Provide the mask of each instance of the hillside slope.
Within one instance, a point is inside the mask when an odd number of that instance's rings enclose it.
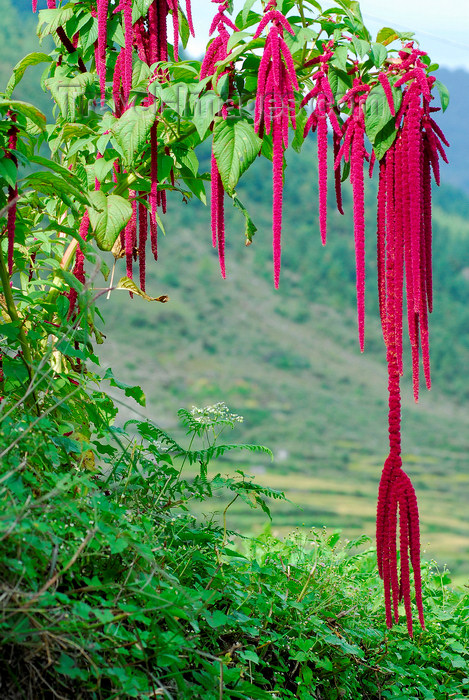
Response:
[[[211,250],[208,208],[172,197],[166,222],[167,236],[160,238],[160,260],[154,267],[149,287],[152,294],[169,294],[170,302],[163,306],[115,295],[100,304],[107,325],[106,359],[122,379],[142,385],[148,397],[147,413],[163,426],[174,425],[177,408],[223,401],[246,419],[232,439],[256,441],[271,447],[276,457],[273,464],[254,462],[246,466],[273,485],[285,489],[294,504],[274,505],[274,525],[284,531],[299,525],[341,527],[347,536],[373,531],[377,485],[387,446],[387,382],[383,343],[377,317],[373,211],[368,211],[368,309],[365,354],[359,354],[354,301],[353,229],[348,192],[345,197],[348,216],[341,217],[331,209],[329,240],[325,249],[321,245],[316,222],[315,154],[311,145],[299,157],[292,153],[286,175],[284,251],[280,290],[272,289],[270,227],[270,173],[268,164],[259,162],[239,192],[260,227],[251,247],[244,246],[243,222],[237,212],[228,218],[227,280],[221,280],[215,253]],[[468,206],[464,196],[449,190],[449,204],[445,210],[445,199],[435,196],[435,267],[436,309],[432,322],[434,387],[429,394],[424,388],[418,406],[413,403],[409,382],[408,356],[404,386],[403,447],[406,465],[420,497],[425,555],[450,564],[459,575],[469,571],[466,504],[468,480],[469,418],[464,404],[469,394],[469,384],[463,367],[469,364],[467,249],[469,238],[469,224],[453,210],[451,196]],[[234,509],[231,526],[260,527],[265,520],[254,521],[251,511]],[[374,184],[370,184],[368,202],[372,203]]]

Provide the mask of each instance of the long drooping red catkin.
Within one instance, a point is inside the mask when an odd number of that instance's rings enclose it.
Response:
[[[274,284],[278,288],[280,275],[283,190],[283,154],[288,145],[288,135],[289,121],[295,128],[295,99],[293,91],[299,89],[292,57],[283,37],[284,29],[293,35],[293,31],[287,20],[279,11],[270,9],[275,5],[275,0],[271,0],[265,8],[265,14],[255,33],[254,38],[258,38],[266,26],[271,23],[260,64],[256,97],[254,127],[257,133],[273,134],[273,238]]]
[[[97,10],[98,32],[96,65],[96,69],[99,77],[101,98],[101,104],[104,105],[105,99],[106,67],[107,32],[107,21],[109,0],[97,0]]]
[[[442,154],[444,136],[431,124],[430,91],[433,79],[426,77],[424,66],[419,57],[423,54],[409,45],[399,54],[400,62],[394,63],[391,69],[398,76],[394,87],[404,86],[402,105],[396,117],[397,137],[381,161],[378,203],[378,269],[384,267],[385,283],[380,283],[380,306],[383,307],[383,290],[384,286],[384,310],[381,314],[388,361],[389,419],[390,452],[383,469],[378,496],[377,523],[377,553],[379,573],[383,579],[385,593],[386,621],[389,627],[398,620],[398,602],[403,598],[409,634],[413,634],[409,559],[413,569],[415,600],[420,624],[424,628],[424,620],[421,589],[419,516],[416,495],[410,480],[402,469],[400,438],[400,393],[399,380],[403,370],[402,353],[402,319],[404,275],[405,281],[409,337],[411,347],[414,396],[418,398],[419,347],[421,351],[426,384],[430,388],[430,374],[428,328],[428,314],[432,306],[431,273],[431,169],[438,181],[438,156]],[[397,567],[396,539],[399,534],[400,572]],[[396,527],[399,513],[399,533]]]
[[[212,245],[218,247],[220,269],[223,279],[226,275],[225,264],[225,237],[224,204],[225,191],[218,167],[214,152],[212,147],[211,166],[211,219]],[[218,7],[217,12],[210,26],[210,34],[217,30],[217,35],[212,42],[205,56],[201,66],[200,76],[201,80],[216,73],[216,63],[229,57],[228,42],[230,35],[226,27],[230,28],[234,31],[239,31],[225,14],[228,2],[221,2]],[[226,104],[222,106],[221,114],[225,120],[228,115],[228,109]],[[222,71],[217,80],[223,75],[232,72],[233,66],[228,65],[226,69]]]
[[[364,144],[365,127],[364,112],[364,104],[367,93],[371,90],[370,85],[364,84],[359,78],[355,78],[352,87],[340,101],[347,104],[351,112],[343,127],[344,139],[336,157],[335,167],[340,168],[340,160],[342,156],[346,162],[350,161],[350,180],[352,185],[354,205],[354,228],[356,267],[357,311],[358,329],[360,350],[364,352],[365,318],[365,217],[364,194],[364,160],[368,157]]]
[[[132,263],[133,259],[137,236],[137,206],[135,198],[137,193],[133,190],[129,190],[129,200],[131,201],[132,211],[131,217],[125,228],[125,233],[124,237],[125,245],[126,267],[126,274],[131,280],[133,277],[133,267]]]
[[[385,280],[385,225],[386,203],[386,164],[383,159],[380,164],[377,203],[377,268],[378,290],[379,309],[385,343],[387,342],[386,329],[384,324],[385,314],[386,285]]]
[[[79,244],[76,251],[74,267],[72,271],[77,280],[83,284],[85,283],[84,259],[84,255]],[[86,209],[80,224],[79,230],[79,234],[83,241],[86,241],[90,223],[88,211]],[[67,317],[68,319],[73,318],[78,296],[76,289],[72,287],[68,293],[69,303],[69,309]]]
[[[304,130],[305,137],[310,129],[317,132],[318,172],[319,206],[319,222],[322,245],[326,245],[327,231],[327,121],[328,119],[333,129],[334,143],[334,158],[338,155],[339,143],[342,134],[342,130],[334,110],[334,97],[328,79],[328,62],[333,56],[332,46],[334,42],[329,42],[324,53],[311,61],[307,62],[306,66],[320,64],[320,69],[313,75],[314,86],[303,99],[300,106],[302,107],[312,100],[315,100],[315,106],[307,120]],[[335,181],[336,197],[339,211],[343,214],[340,180],[340,168],[337,169]]]
[[[211,163],[211,220],[212,242],[212,246],[216,248],[217,242],[217,230],[218,208],[219,195],[218,192],[218,169],[214,153],[212,148]]]

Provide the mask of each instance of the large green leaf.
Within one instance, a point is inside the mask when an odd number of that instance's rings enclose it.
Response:
[[[61,196],[62,198],[70,196],[85,204],[88,200],[87,195],[75,183],[77,182],[76,178],[68,178],[49,172],[40,171],[31,173],[23,179],[24,187],[30,187],[36,191],[53,196]]]
[[[71,78],[65,75],[60,74],[45,80],[45,87],[50,90],[61,111],[62,117],[68,121],[74,121],[76,114],[76,100],[84,95],[87,87],[93,83],[95,78],[94,74],[88,72],[86,73],[80,73]]]
[[[232,196],[237,183],[242,174],[247,170],[258,154],[262,145],[262,141],[256,134],[252,125],[242,119],[228,118],[217,123],[213,132],[213,149],[224,188],[228,194]]]
[[[156,118],[156,113],[153,109],[142,107],[134,107],[129,109],[116,121],[112,127],[111,132],[114,138],[118,150],[122,156],[124,166],[129,167],[133,165],[135,157],[139,154],[145,143],[149,139],[150,130]]]
[[[387,57],[387,51],[385,46],[381,43],[372,43],[371,48],[370,56],[372,60],[374,65],[379,68],[383,64]]]
[[[39,12],[39,20],[37,32],[40,39],[42,39],[46,36],[56,31],[58,27],[63,26],[73,15],[74,5],[69,3],[64,8],[52,9],[44,9]]]
[[[44,130],[46,123],[46,118],[42,112],[31,104],[22,101],[14,100],[6,100],[0,99],[0,108],[5,107],[10,110],[17,112],[33,122],[35,124],[42,130]]]
[[[50,62],[53,60],[47,54],[40,52],[34,52],[27,55],[16,64],[13,69],[13,74],[8,83],[5,91],[6,97],[11,97],[14,89],[21,80],[28,66],[40,64],[41,63]]]
[[[153,1],[154,0],[133,0],[132,5],[132,24],[136,23],[138,19],[147,14],[149,8]]]
[[[132,212],[132,206],[127,200],[117,195],[112,194],[107,196],[100,190],[90,193],[89,197],[92,205],[88,209],[92,229],[93,229],[98,247],[103,250],[111,250],[120,232],[131,218]]]
[[[394,40],[398,39],[398,33],[393,29],[389,27],[383,27],[378,33],[376,39],[377,42],[382,44],[386,46],[393,42]]]
[[[223,105],[222,99],[213,91],[208,91],[197,100],[194,106],[193,122],[201,140],[203,140],[209,127],[216,115],[221,109]]]
[[[73,185],[80,191],[81,184],[79,178],[74,174],[67,168],[56,162],[38,155],[34,155],[29,157],[30,162],[32,162],[42,166],[50,169],[62,176],[65,181],[70,184]]]

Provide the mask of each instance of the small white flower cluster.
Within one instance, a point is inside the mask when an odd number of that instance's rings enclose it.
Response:
[[[224,402],[218,402],[218,403],[201,408],[193,406],[191,412],[192,416],[196,422],[207,425],[215,425],[218,423],[229,423],[233,425],[235,423],[242,423],[244,419],[239,415],[231,413]]]

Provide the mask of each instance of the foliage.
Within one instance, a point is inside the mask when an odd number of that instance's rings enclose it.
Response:
[[[59,697],[100,698],[163,696],[170,698],[378,698],[461,698],[467,688],[467,596],[450,590],[448,573],[424,567],[424,588],[428,628],[411,641],[402,625],[387,633],[382,616],[382,598],[373,549],[362,549],[368,538],[340,543],[338,535],[317,531],[279,541],[267,531],[258,539],[245,539],[234,549],[232,531],[216,526],[210,517],[200,523],[190,512],[191,500],[200,499],[209,510],[212,496],[223,489],[249,502],[267,508],[266,497],[282,495],[259,487],[243,474],[206,479],[202,463],[198,477],[186,480],[183,465],[190,460],[190,448],[176,448],[165,433],[147,421],[137,422],[135,436],[114,428],[90,444],[97,461],[84,462],[79,442],[63,436],[54,421],[43,420],[30,429],[23,423],[6,421],[0,447],[2,452],[0,541],[2,590],[0,626],[3,650],[0,671],[2,697],[49,698],[50,688]],[[187,440],[213,445],[212,426],[219,432],[228,426],[213,421],[200,437],[191,429]],[[230,520],[228,503],[224,516]],[[198,454],[208,456],[207,447]]]

